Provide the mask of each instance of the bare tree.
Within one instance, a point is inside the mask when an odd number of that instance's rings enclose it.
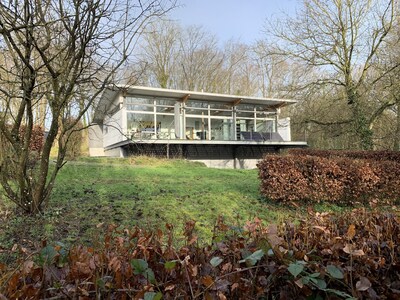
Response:
[[[167,88],[171,87],[179,53],[179,45],[178,40],[181,33],[181,29],[177,24],[172,21],[166,20],[160,20],[159,22],[155,22],[148,26],[146,32],[143,36],[144,42],[142,46],[141,53],[144,60],[148,65],[147,72],[151,74],[150,79],[151,80],[150,85],[154,86],[157,85],[163,88]]]
[[[299,89],[305,77],[312,78],[316,75],[305,67],[304,63],[298,61],[294,61],[286,56],[276,55],[272,53],[276,51],[271,46],[264,41],[257,41],[252,48],[254,64],[255,64],[257,68],[256,75],[260,92],[265,97],[284,97],[300,98],[304,96],[304,90]]]
[[[0,159],[0,182],[8,198],[24,211],[28,213],[38,213],[46,206],[56,177],[63,165],[68,142],[75,126],[98,96],[115,76],[116,72],[128,59],[143,27],[150,18],[162,15],[174,5],[173,1],[164,0],[132,1],[85,0],[69,1],[33,0],[13,1],[1,1],[0,8],[0,45],[7,63],[0,66],[0,97],[2,105],[2,113],[0,117],[0,127],[1,139],[7,151],[3,153]],[[35,118],[35,111],[44,99],[49,113],[43,123],[49,129],[41,151],[33,151],[30,146]],[[50,165],[49,157],[54,141],[58,141],[58,155],[54,165]]]
[[[385,95],[388,100],[381,104],[380,109],[388,109],[388,114],[394,122],[394,126],[389,128],[389,132],[393,139],[392,148],[396,151],[400,151],[400,84],[399,86],[400,78],[400,68],[398,67],[400,64],[400,16],[397,14],[396,23],[396,30],[390,35],[390,39],[381,53],[376,63],[375,68],[377,72],[384,75],[383,81],[381,85],[380,93]],[[374,114],[371,119],[371,125],[374,125],[375,121],[379,118],[379,114]]]
[[[223,50],[225,58],[222,68],[222,75],[219,81],[221,84],[221,92],[232,94],[245,95],[256,95],[257,91],[256,70],[257,67],[254,63],[250,46],[239,42],[232,41],[228,41],[224,46]]]
[[[176,75],[176,87],[191,90],[204,90],[210,92],[214,92],[217,85],[217,72],[221,67],[225,58],[219,49],[215,36],[211,35],[200,27],[190,26],[184,30],[181,36],[179,36],[179,54],[178,67]]]
[[[310,68],[319,70],[320,77],[311,84],[337,86],[352,113],[352,121],[355,135],[359,137],[361,148],[366,149],[371,149],[373,145],[372,132],[369,126],[369,119],[363,105],[363,97],[382,77],[371,78],[367,83],[367,77],[374,60],[388,37],[389,32],[393,29],[394,16],[396,8],[393,0],[304,0],[302,9],[296,16],[287,18],[275,23],[270,22],[266,32],[277,39],[271,53],[275,55],[282,55],[307,64]]]

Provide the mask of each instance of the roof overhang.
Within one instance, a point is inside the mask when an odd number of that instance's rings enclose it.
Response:
[[[102,95],[95,111],[93,121],[97,123],[102,122],[104,116],[117,96],[121,93],[127,96],[138,96],[162,98],[166,98],[173,99],[177,101],[184,102],[192,100],[197,101],[205,101],[226,103],[228,105],[249,104],[266,106],[274,109],[297,103],[297,100],[289,99],[265,98],[245,96],[211,93],[200,92],[147,87],[137,86],[116,85],[106,88]]]

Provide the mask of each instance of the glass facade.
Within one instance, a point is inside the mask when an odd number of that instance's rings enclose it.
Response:
[[[135,140],[159,139],[163,140],[174,139],[203,140],[229,141],[236,140],[244,140],[253,139],[253,136],[266,137],[276,129],[276,117],[270,112],[265,112],[265,107],[254,105],[243,105],[239,104],[235,106],[229,104],[206,101],[177,101],[173,99],[167,99],[152,97],[126,97],[127,128],[129,136]],[[258,135],[254,134],[256,132],[260,133]]]

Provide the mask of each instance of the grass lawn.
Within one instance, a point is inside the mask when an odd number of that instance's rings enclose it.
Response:
[[[140,157],[132,159],[86,158],[67,163],[60,172],[48,208],[42,216],[30,217],[13,215],[12,204],[0,200],[0,221],[3,225],[0,229],[0,250],[8,248],[17,243],[27,245],[39,243],[43,240],[54,241],[92,243],[95,235],[96,225],[103,222],[107,224],[112,223],[125,226],[139,225],[144,228],[164,227],[166,223],[171,223],[179,230],[186,220],[196,220],[198,234],[202,241],[209,242],[215,221],[219,215],[224,216],[229,224],[240,226],[256,216],[268,222],[278,222],[303,216],[306,212],[305,208],[295,208],[271,203],[260,196],[257,170],[212,169],[197,163],[180,160],[166,160],[144,157]],[[343,208],[321,206],[313,209],[327,210],[335,210]]]

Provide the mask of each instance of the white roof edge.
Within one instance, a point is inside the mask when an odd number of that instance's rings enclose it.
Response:
[[[218,97],[223,97],[228,99],[231,98],[247,100],[261,100],[272,101],[292,103],[297,103],[299,100],[291,99],[270,98],[262,97],[257,97],[229,94],[214,93],[182,90],[171,89],[151,87],[138,86],[134,85],[129,85],[117,84],[112,86],[112,87],[120,89],[135,90],[140,91],[140,90],[149,92],[153,91],[168,94],[186,94],[203,96]]]

